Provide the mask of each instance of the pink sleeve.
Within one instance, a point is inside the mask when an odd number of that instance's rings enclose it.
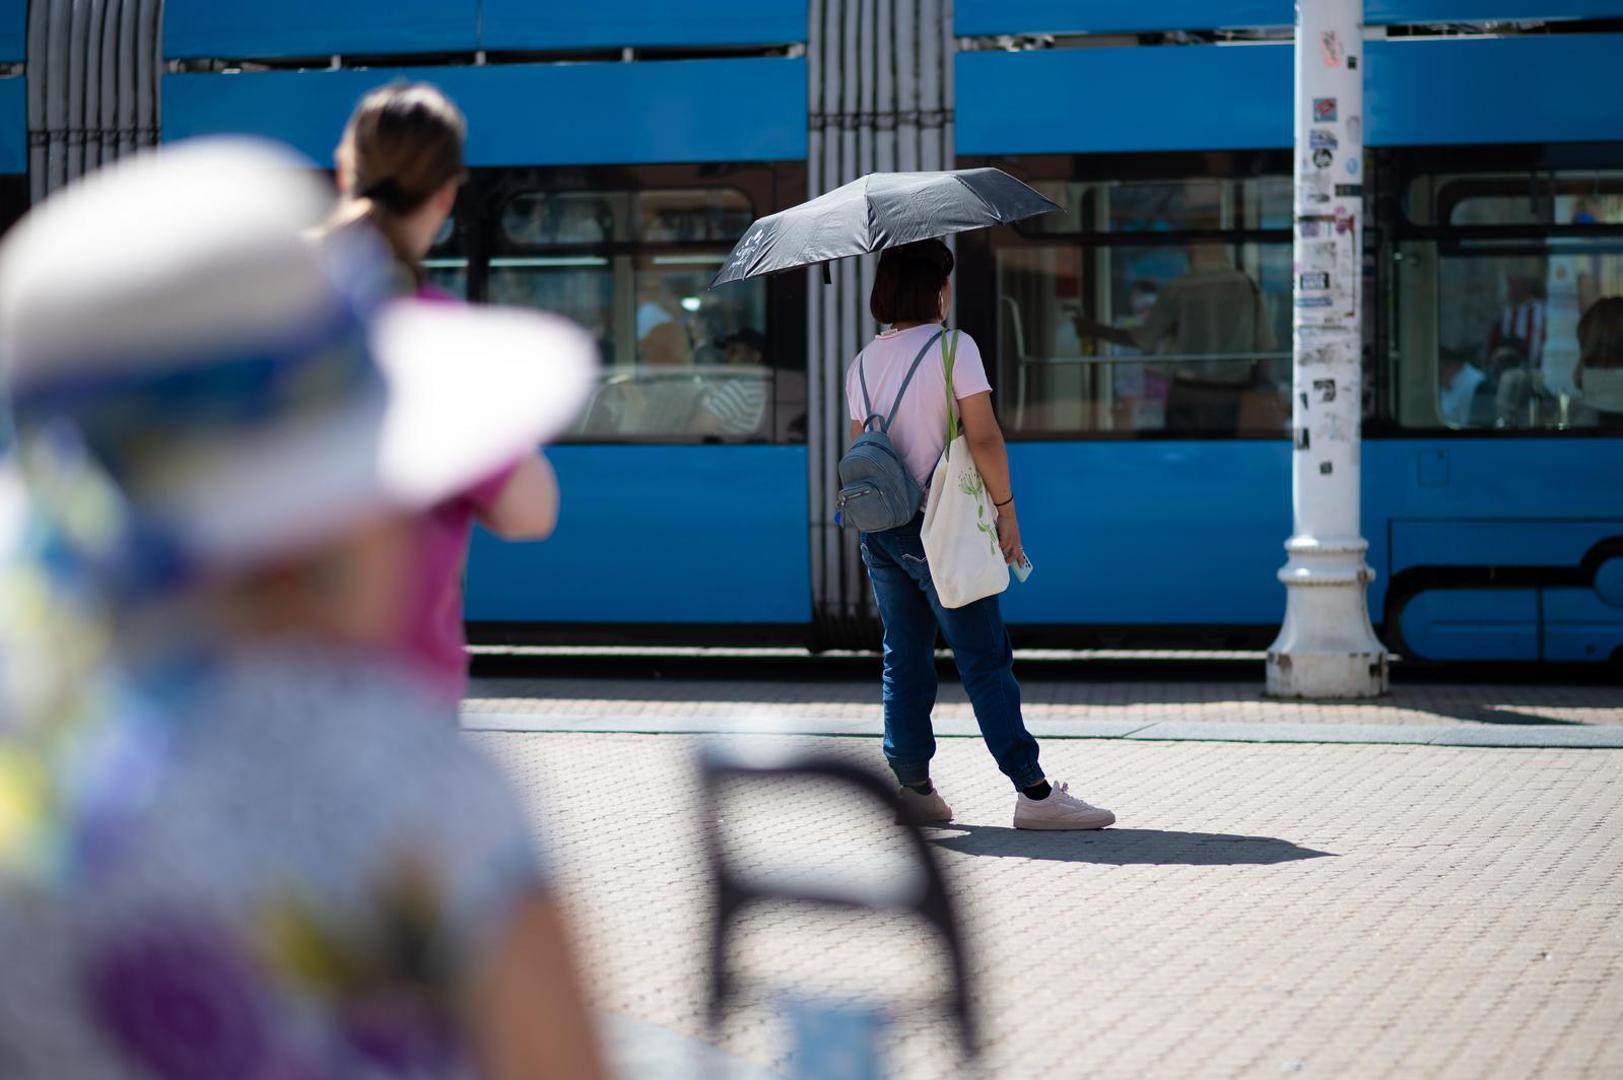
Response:
[[[498,470],[463,493],[461,498],[473,507],[477,514],[486,511],[496,502],[518,468],[521,462],[515,461]]]
[[[850,419],[856,423],[863,423],[866,418],[863,414],[863,408],[860,385],[857,376],[857,365],[861,359],[860,355],[848,366],[845,379],[845,387]]]
[[[980,350],[970,334],[959,332],[953,371],[953,386],[955,397],[961,400],[970,396],[991,391]]]
[[[424,282],[418,288],[415,294],[416,300],[432,303],[453,304],[462,303],[458,297],[431,282]]]

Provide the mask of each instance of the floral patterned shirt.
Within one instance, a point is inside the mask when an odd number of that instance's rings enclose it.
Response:
[[[0,860],[0,1075],[11,1079],[123,1077],[298,1080],[332,1077],[464,1077],[475,1073],[462,1036],[465,992],[475,959],[516,903],[542,888],[543,874],[521,809],[494,765],[464,743],[439,709],[426,707],[384,675],[291,651],[259,655],[196,679],[178,706],[132,710],[109,727],[118,737],[94,741],[50,770],[63,793],[53,827],[66,854],[49,873]]]

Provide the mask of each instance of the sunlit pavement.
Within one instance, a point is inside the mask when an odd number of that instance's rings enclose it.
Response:
[[[1009,829],[1013,797],[977,739],[942,738],[934,775],[958,820],[932,833],[966,925],[988,1075],[1623,1075],[1623,751],[1345,742],[1288,744],[1051,737],[1043,745],[1047,772],[1119,815],[1118,827],[1098,834],[1026,834]],[[615,1021],[614,1044],[637,1076],[717,1074],[690,1054],[703,1038],[708,899],[693,762],[701,735],[523,732],[513,719],[469,737],[499,759],[532,802],[536,829],[570,898],[597,1005]],[[745,916],[733,955],[747,992],[722,1032],[721,1050],[747,1064],[787,1071],[783,1001],[796,993],[883,1003],[890,1009],[889,1076],[965,1076],[938,1002],[947,982],[942,952],[913,917],[775,906]],[[896,829],[883,813],[829,788],[778,782],[734,788],[720,816],[735,860],[762,873],[809,872],[826,882],[876,880],[906,866]],[[607,718],[634,703],[693,728],[705,713],[733,722],[765,705],[878,729],[870,685],[598,684],[476,682],[465,720],[477,726],[482,716]],[[1378,705],[1295,707],[1301,724],[1318,709],[1375,710],[1341,723],[1489,729],[1502,712],[1552,731],[1623,723],[1616,688],[1427,688]],[[1245,698],[1245,686],[1176,685],[1134,691],[1097,686],[1047,692],[1054,706],[1108,722],[1110,710],[1165,709],[1191,723],[1265,723],[1284,714],[1202,720],[1187,713],[1280,707]],[[880,765],[876,737],[780,737],[807,750]]]
[[[1389,696],[1373,702],[1284,702],[1263,699],[1260,683],[1237,681],[1103,683],[1028,679],[1022,686],[1027,724],[1041,738],[1409,743],[1472,746],[1585,746],[1623,748],[1623,687],[1615,685],[1560,686],[1415,684],[1395,686]],[[566,678],[474,680],[463,709],[469,727],[502,730],[571,732],[700,733],[752,727],[826,735],[872,735],[880,725],[877,666],[869,681],[769,681],[702,679],[622,679]],[[944,681],[935,715],[937,735],[973,737],[979,733],[961,686]]]

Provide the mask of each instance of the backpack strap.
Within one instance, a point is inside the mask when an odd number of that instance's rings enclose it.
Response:
[[[866,432],[875,420],[880,420],[883,424],[883,418],[874,413],[868,387],[866,383],[863,362],[865,351],[858,356],[859,381],[863,395],[864,417],[862,428]]]
[[[893,422],[905,394],[918,369],[934,344],[942,336],[943,330],[938,328],[920,350],[898,390],[889,415],[884,418],[881,431],[887,434]],[[866,399],[867,389],[864,381],[863,388]],[[865,403],[865,407],[871,409],[871,404]],[[859,380],[862,373],[859,366]]]

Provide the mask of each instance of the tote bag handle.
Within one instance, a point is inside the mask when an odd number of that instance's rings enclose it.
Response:
[[[946,333],[940,336],[943,362],[944,382],[947,401],[947,424],[946,453],[950,455],[951,446],[958,436],[960,424],[954,389],[953,379],[959,331],[955,328],[951,333],[950,345]]]

